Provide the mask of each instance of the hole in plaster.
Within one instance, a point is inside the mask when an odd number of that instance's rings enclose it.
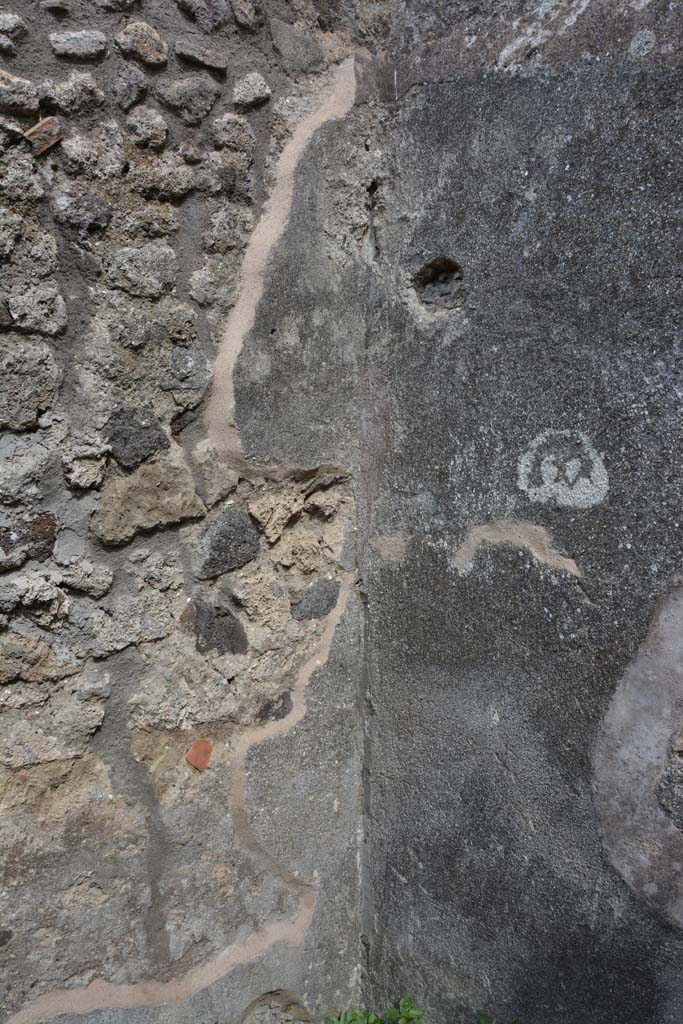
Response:
[[[439,256],[423,266],[413,277],[412,282],[420,301],[426,306],[436,309],[454,309],[462,306],[464,302],[464,286],[462,269],[456,261],[444,256]]]

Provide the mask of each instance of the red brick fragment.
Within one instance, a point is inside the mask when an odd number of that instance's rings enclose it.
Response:
[[[212,750],[212,744],[210,740],[201,738],[194,741],[186,753],[186,761],[199,772],[203,772],[207,766],[211,756]]]
[[[59,120],[52,115],[41,120],[24,132],[24,138],[31,143],[33,150],[35,156],[39,156],[52,146],[59,142],[63,138],[63,134],[61,133]]]

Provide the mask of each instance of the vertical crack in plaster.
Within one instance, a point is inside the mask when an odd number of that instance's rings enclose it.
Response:
[[[122,1009],[180,1003],[223,977],[233,968],[253,961],[278,943],[294,946],[303,944],[306,932],[312,923],[316,902],[316,888],[310,883],[303,881],[273,858],[261,845],[254,833],[247,804],[246,766],[250,750],[265,741],[292,731],[302,720],[307,712],[306,689],[313,674],[327,662],[336,631],[347,605],[353,577],[347,572],[343,577],[337,604],[327,617],[317,650],[299,669],[292,692],[292,709],[285,718],[271,722],[264,727],[250,727],[239,739],[236,750],[230,803],[236,826],[237,838],[264,866],[300,894],[300,906],[296,915],[288,920],[271,921],[245,939],[239,939],[209,961],[167,981],[146,981],[129,984],[118,984],[97,980],[80,989],[62,989],[46,993],[11,1017],[7,1024],[39,1024],[66,1013],[79,1015],[106,1009]]]
[[[328,121],[343,118],[353,107],[355,96],[355,79],[354,58],[350,57],[338,66],[334,74],[330,90],[321,104],[298,125],[282,153],[277,164],[275,185],[249,243],[242,263],[237,301],[229,315],[215,365],[211,393],[207,404],[206,421],[208,436],[216,450],[226,455],[240,455],[241,443],[235,420],[234,370],[244,342],[254,324],[257,307],[263,293],[265,271],[274,249],[287,227],[293,199],[295,173],[307,145],[315,131]]]
[[[454,564],[462,574],[471,571],[480,545],[504,545],[525,548],[537,562],[580,578],[582,574],[574,559],[560,554],[554,547],[553,538],[547,529],[540,525],[527,522],[502,519],[479,525],[472,525],[467,528],[464,539],[454,555]]]

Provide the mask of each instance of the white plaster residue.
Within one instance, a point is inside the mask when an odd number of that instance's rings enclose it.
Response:
[[[524,491],[532,502],[584,509],[600,504],[607,496],[609,485],[607,472],[602,458],[584,433],[577,430],[559,430],[549,429],[538,435],[519,460],[517,482],[519,488]]]
[[[354,58],[350,57],[335,69],[330,88],[320,105],[299,124],[282,152],[276,168],[275,185],[249,242],[242,264],[237,302],[229,314],[214,370],[211,394],[207,406],[206,419],[208,436],[216,450],[225,454],[239,455],[241,450],[239,434],[235,422],[234,370],[244,342],[254,323],[258,305],[263,293],[265,271],[276,245],[286,230],[292,205],[295,173],[308,143],[316,130],[328,121],[342,118],[351,110],[355,99],[355,73]]]
[[[537,48],[553,36],[562,35],[572,27],[589,6],[591,0],[574,0],[568,4],[557,0],[542,0],[535,12],[535,19],[530,23],[501,50],[496,64],[500,68],[509,67],[525,57],[530,49]]]

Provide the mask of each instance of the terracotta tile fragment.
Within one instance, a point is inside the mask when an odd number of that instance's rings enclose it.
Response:
[[[207,766],[211,756],[212,750],[212,744],[210,740],[201,738],[194,741],[186,753],[186,761],[199,772],[203,772]]]

